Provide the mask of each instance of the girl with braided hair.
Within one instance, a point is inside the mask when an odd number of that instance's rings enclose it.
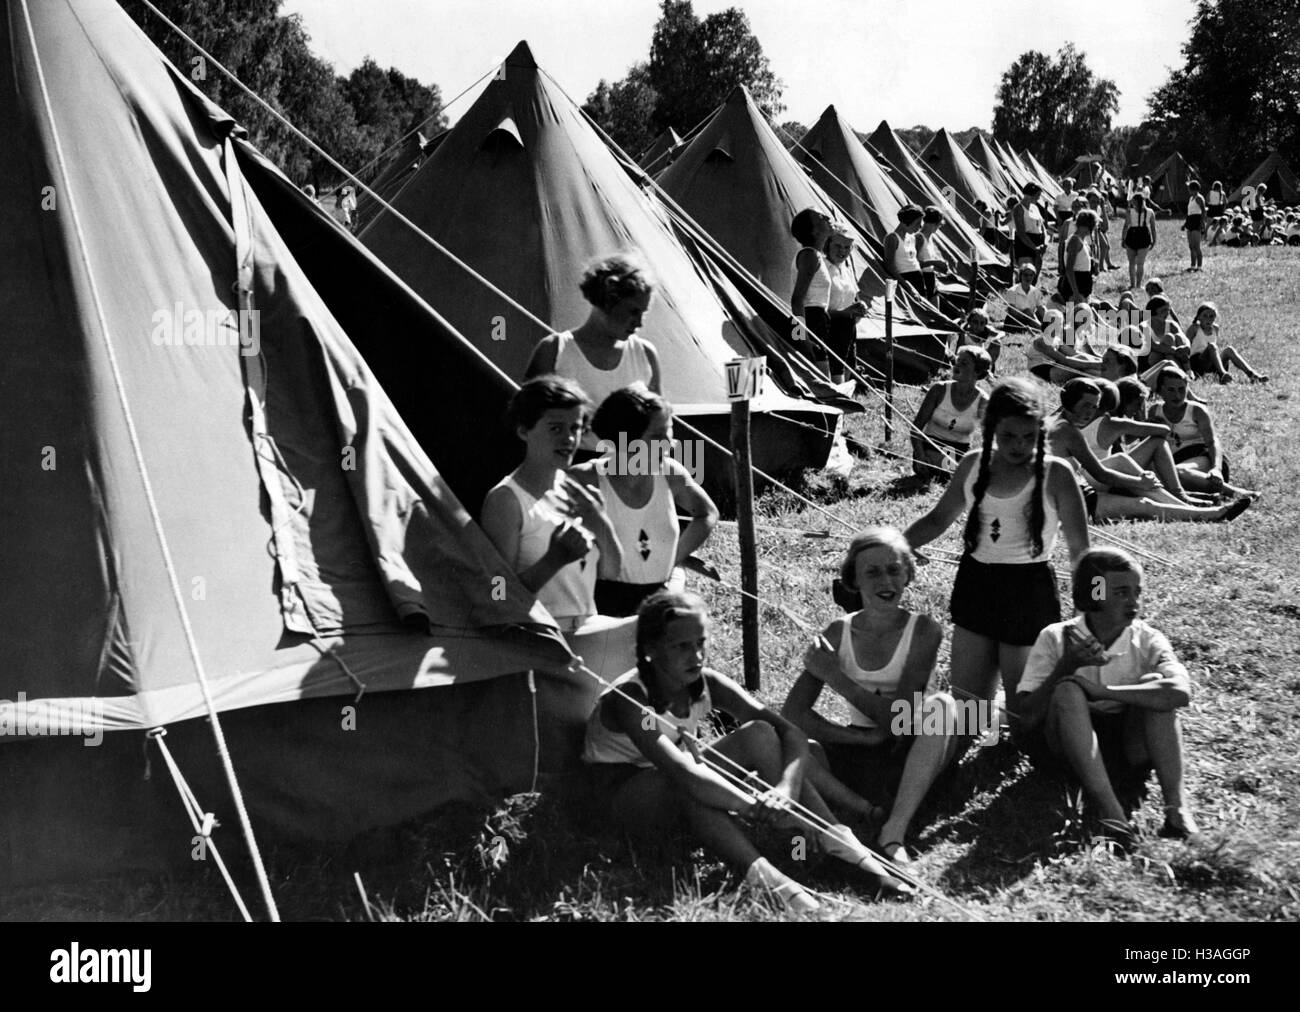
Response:
[[[1083,499],[1069,464],[1046,453],[1045,407],[1033,382],[1015,377],[999,383],[991,393],[982,423],[983,447],[964,456],[939,502],[904,533],[914,550],[938,538],[967,510],[963,553],[953,589],[950,612],[954,627],[951,651],[951,685],[957,699],[994,699],[1000,672],[1007,699],[1012,701],[1028,654],[1043,627],[1060,621],[1060,605],[1055,575],[1050,562],[1058,528],[1064,531],[1072,564],[1089,546]]]

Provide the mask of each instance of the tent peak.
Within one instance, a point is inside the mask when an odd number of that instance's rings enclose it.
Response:
[[[526,68],[535,70],[539,68],[526,40],[521,40],[511,52],[504,62],[508,66]]]

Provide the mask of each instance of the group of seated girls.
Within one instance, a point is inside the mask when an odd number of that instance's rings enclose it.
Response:
[[[617,825],[634,837],[655,840],[676,824],[794,911],[815,911],[818,899],[758,851],[754,829],[765,825],[808,835],[823,852],[856,868],[863,882],[888,895],[912,894],[908,837],[923,800],[942,771],[983,728],[961,727],[955,697],[932,684],[944,629],[934,619],[903,607],[918,548],[939,536],[967,507],[966,549],[953,591],[953,691],[990,701],[1000,670],[1013,711],[1023,710],[1025,731],[1041,726],[1046,746],[1065,759],[1086,788],[1109,835],[1123,843],[1133,834],[1097,756],[1115,744],[1123,761],[1154,763],[1166,800],[1165,834],[1184,837],[1196,829],[1183,792],[1175,709],[1188,703],[1188,678],[1162,636],[1137,618],[1142,576],[1138,563],[1122,553],[1089,549],[1081,491],[1068,464],[1050,455],[1059,425],[1087,427],[1094,419],[1072,398],[1069,417],[1048,421],[1036,389],[1022,380],[1003,381],[986,397],[975,385],[992,363],[976,345],[960,349],[956,375],[929,411],[953,453],[981,427],[980,447],[960,457],[954,481],[933,510],[906,531],[875,527],[853,539],[840,566],[839,584],[852,605],[805,652],[803,669],[778,713],[708,664],[709,616],[701,598],[682,589],[680,567],[710,534],[718,512],[688,471],[667,454],[648,475],[621,468],[617,449],[637,440],[672,440],[672,408],[658,393],[658,361],[636,331],[653,298],[653,280],[636,260],[619,256],[592,267],[581,286],[593,309],[582,328],[543,340],[508,411],[509,424],[524,446],[524,460],[485,497],[481,521],[487,534],[605,686],[587,721],[583,755],[602,802]],[[1099,472],[1122,485],[1158,457],[1162,426],[1113,420],[1093,441],[1139,440],[1133,465]],[[1080,618],[1062,623],[1049,555],[1059,526],[1070,545]],[[705,741],[703,721],[715,707],[732,715],[740,727],[717,740]],[[816,708],[827,686],[849,715],[843,725]],[[590,416],[600,457],[574,465]],[[1178,408],[1178,388],[1170,384],[1165,406]],[[584,384],[599,392],[594,417]],[[684,531],[677,524],[679,510],[691,518]]]

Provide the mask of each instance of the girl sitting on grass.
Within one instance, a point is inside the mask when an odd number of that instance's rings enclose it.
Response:
[[[928,790],[955,752],[956,707],[950,694],[928,691],[943,632],[933,618],[902,608],[902,596],[916,575],[913,552],[899,530],[881,527],[866,530],[853,539],[841,566],[840,581],[845,588],[859,597],[860,609],[833,622],[805,656],[805,669],[791,689],[781,713],[822,747],[831,772],[857,794],[868,797],[887,791],[894,795],[890,812],[880,831],[877,850],[897,865],[911,863],[904,842],[911,822]],[[847,727],[825,719],[813,709],[825,685],[845,699],[851,717]]]
[[[809,912],[819,908],[815,898],[760,855],[743,825],[770,823],[802,832],[805,824],[792,818],[789,805],[796,800],[832,826],[817,835],[824,851],[861,869],[876,887],[892,894],[906,894],[912,889],[890,875],[851,831],[831,814],[814,783],[830,779],[828,772],[811,760],[808,738],[793,724],[759,702],[730,678],[706,666],[710,617],[701,598],[694,594],[660,591],[642,603],[636,626],[636,664],[603,692],[589,719],[583,756],[616,823],[635,839],[658,840],[681,819],[697,841],[743,871],[749,885],[771,891],[790,911]],[[717,706],[742,723],[739,729],[706,748],[695,745],[702,721]],[[745,775],[714,754],[714,750],[761,778],[761,793],[753,794],[716,770]]]
[[[970,448],[970,443],[987,403],[987,396],[976,384],[990,374],[992,365],[990,357],[981,347],[967,346],[957,352],[951,382],[937,382],[930,387],[922,401],[913,423],[912,447],[914,473],[921,478],[945,478]]]
[[[1125,519],[1150,519],[1164,522],[1183,521],[1215,522],[1236,519],[1250,504],[1249,498],[1218,506],[1190,505],[1171,490],[1182,477],[1167,454],[1153,457],[1151,464],[1164,472],[1169,485],[1163,485],[1157,473],[1145,469],[1126,454],[1110,455],[1105,462],[1098,459],[1095,422],[1101,394],[1096,382],[1077,377],[1066,383],[1061,392],[1061,408],[1049,421],[1047,437],[1049,452],[1073,464],[1087,504],[1089,518],[1101,522]]]
[[[1258,493],[1228,484],[1228,465],[1218,440],[1213,420],[1205,404],[1188,401],[1188,375],[1172,363],[1165,363],[1152,382],[1153,393],[1162,402],[1151,406],[1148,420],[1171,426],[1173,458],[1180,471],[1180,479],[1185,488],[1195,491],[1237,496],[1254,497]]]
[[[1212,302],[1204,302],[1198,308],[1194,318],[1187,331],[1187,336],[1191,344],[1189,363],[1193,374],[1198,377],[1208,375],[1215,377],[1221,383],[1232,382],[1232,377],[1228,370],[1228,365],[1234,365],[1248,376],[1251,383],[1267,383],[1269,377],[1256,371],[1235,348],[1221,343],[1217,306]]]
[[[1163,634],[1139,618],[1143,572],[1135,558],[1115,548],[1092,548],[1080,558],[1073,577],[1073,600],[1079,616],[1046,627],[1039,636],[1026,662],[1017,697],[1022,729],[1030,733],[1041,727],[1052,752],[1066,760],[1092,802],[1108,835],[1127,845],[1137,835],[1116,795],[1108,768],[1154,766],[1162,789],[1166,816],[1160,836],[1186,838],[1198,830],[1183,784],[1184,750],[1177,710],[1188,705],[1192,691],[1188,674]]]

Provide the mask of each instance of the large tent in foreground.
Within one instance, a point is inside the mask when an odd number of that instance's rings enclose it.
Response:
[[[815,208],[847,227],[857,240],[850,262],[870,311],[857,330],[861,338],[882,338],[885,283],[879,271],[880,246],[840,209],[834,200],[814,182],[779,140],[746,89],[738,87],[657,181],[668,195],[787,307],[793,290],[796,271],[794,261],[800,245],[789,232],[794,215],[806,208]],[[953,324],[928,302],[900,291],[896,305],[896,339],[909,338],[912,348],[936,366],[942,361],[944,342],[934,334],[934,328],[952,329]]]
[[[539,755],[527,669],[557,670],[570,658],[549,617],[511,573],[394,408],[356,345],[422,341],[437,351],[403,366],[427,369],[424,409],[445,443],[468,438],[472,456],[489,452],[464,425],[473,401],[501,405],[508,381],[240,139],[238,126],[188,84],[112,0],[8,0],[0,27],[3,207],[0,211],[0,309],[6,352],[3,379],[0,620],[6,651],[0,670],[0,881],[13,882],[117,870],[192,855],[193,835],[148,729],[160,729],[201,804],[225,825],[213,838],[238,850],[238,829],[215,756],[198,677],[205,676],[255,828],[312,839],[342,839],[456,799],[482,800],[528,786]],[[295,209],[294,232],[310,235],[321,261],[337,261],[352,284],[326,294],[290,249],[270,206]],[[483,466],[448,446],[447,464],[464,476]],[[104,737],[98,748],[49,733],[58,728]],[[357,305],[336,313],[341,294]]]
[[[1261,183],[1267,184],[1269,197],[1287,206],[1300,204],[1300,179],[1279,152],[1273,151],[1264,160],[1228,197],[1228,204],[1241,202],[1244,186],[1258,187]]]
[[[738,356],[767,355],[774,382],[754,405],[756,465],[771,474],[824,465],[840,412],[808,398],[813,371],[789,355],[783,343],[698,245],[688,249],[678,238],[670,213],[651,191],[647,176],[602,140],[553,81],[539,69],[527,44],[520,42],[499,73],[392,202],[362,233],[361,240],[514,380],[522,379],[535,344],[549,332],[581,324],[590,309],[579,289],[580,274],[590,261],[630,247],[640,251],[658,278],[656,299],[639,333],[657,348],[663,369],[664,394],[687,423],[726,443],[730,412],[726,395],[725,362]],[[726,486],[727,462],[708,458],[704,475],[709,487]],[[399,218],[400,213],[462,261],[460,265]],[[528,311],[523,312],[488,285],[489,281]],[[476,424],[497,425],[496,419],[476,419]]]

